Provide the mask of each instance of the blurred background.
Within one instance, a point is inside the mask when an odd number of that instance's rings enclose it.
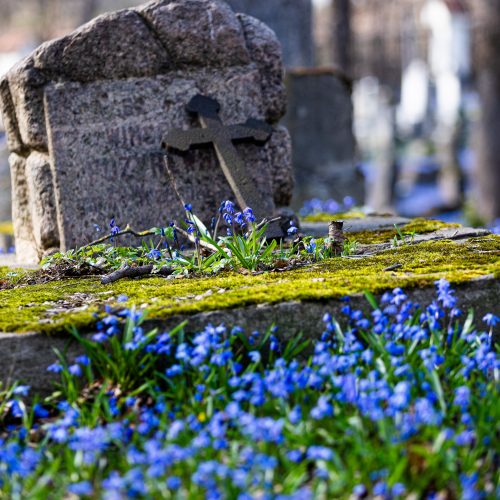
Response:
[[[411,216],[430,216],[477,225],[499,226],[500,213],[500,0],[228,0],[234,9],[258,17],[274,29],[282,43],[289,95],[289,111],[284,120],[294,139],[294,166],[297,183],[294,204],[297,210],[308,200],[305,211],[334,211],[341,205],[350,206],[354,203],[373,211]],[[143,3],[131,0],[0,0],[0,76],[43,41],[62,36],[100,13]],[[10,185],[5,136],[0,121],[0,222],[10,219]]]

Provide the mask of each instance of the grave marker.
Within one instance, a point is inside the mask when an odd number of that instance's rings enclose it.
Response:
[[[164,136],[162,144],[165,148],[171,148],[186,152],[193,147],[204,145],[213,145],[223,172],[232,190],[241,209],[252,207],[258,221],[273,215],[265,212],[265,202],[253,182],[246,166],[232,142],[252,140],[263,144],[269,139],[273,131],[272,127],[262,121],[250,118],[244,124],[225,126],[219,117],[220,105],[216,100],[202,95],[197,95],[190,100],[186,107],[188,112],[198,116],[202,127],[189,130],[173,129]],[[283,232],[275,236],[287,236]]]
[[[233,198],[231,187],[219,166],[213,150],[199,150],[169,164],[166,172],[160,148],[162,135],[171,130],[194,128],[197,120],[185,113],[184,104],[197,94],[212,95],[221,105],[221,120],[225,123],[242,123],[250,116],[275,125],[284,114],[286,102],[280,46],[273,32],[259,21],[243,14],[236,15],[226,3],[215,0],[159,0],[136,8],[103,15],[67,36],[43,45],[14,68],[0,83],[0,102],[11,150],[10,162],[13,175],[14,221],[19,260],[26,262],[41,257],[48,251],[79,246],[95,238],[94,224],[106,227],[112,216],[121,225],[129,224],[139,229],[162,225],[183,218],[182,206],[171,183],[172,176],[183,199],[191,203],[196,214],[208,223],[222,200]],[[253,144],[236,144],[235,149],[246,165],[252,165],[248,173],[262,200],[262,211],[271,215],[279,206],[288,206],[292,193],[291,144],[287,130],[276,125],[275,132],[262,148]]]

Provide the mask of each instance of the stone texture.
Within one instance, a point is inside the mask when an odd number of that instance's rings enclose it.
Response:
[[[9,159],[12,183],[12,214],[14,225],[16,249],[16,253],[23,256],[23,260],[28,261],[34,261],[38,259],[38,252],[33,234],[33,230],[30,209],[28,187],[26,179],[26,159],[12,152]]]
[[[52,249],[57,250],[59,247],[59,232],[58,228],[53,186],[53,179],[48,155],[34,151],[30,155],[26,161],[26,177],[28,184],[28,193],[30,201],[31,218],[34,240],[39,253],[43,253]]]
[[[201,93],[217,98],[222,106],[221,117],[227,124],[238,123],[252,117],[276,124],[284,114],[286,102],[280,46],[273,32],[260,22],[247,16],[237,16],[226,3],[216,0],[159,0],[139,7],[102,15],[64,38],[46,43],[12,69],[0,83],[0,100],[7,127],[10,149],[18,155],[12,158],[14,177],[14,221],[20,261],[39,258],[56,247],[66,249],[86,243],[95,236],[93,223],[106,226],[112,216],[122,225],[129,223],[139,228],[161,225],[182,216],[178,194],[208,222],[220,201],[232,195],[212,150],[190,152],[183,157],[169,160],[167,170],[159,150],[162,136],[172,128],[200,126],[185,113],[184,106],[194,94]],[[252,178],[269,203],[269,211],[290,201],[293,183],[290,159],[290,137],[285,129],[280,128],[264,148],[246,144],[237,146],[246,163],[252,166]]]
[[[284,122],[293,137],[293,159],[296,188],[294,195],[294,203],[301,207],[302,202],[313,197],[325,199],[332,198],[341,201],[345,195],[352,195],[360,205],[364,200],[364,179],[355,168],[355,141],[352,129],[353,113],[350,84],[337,71],[326,69],[289,71],[287,75],[287,83],[289,98],[288,111]]]
[[[276,34],[282,46],[284,63],[288,67],[305,67],[314,66],[314,50],[312,12],[312,0],[227,0],[236,12],[242,12],[258,19],[268,25]]]
[[[273,121],[277,121],[286,113],[286,91],[283,79],[284,69],[282,60],[280,56],[280,45],[277,39],[273,35],[272,30],[262,22],[254,18],[244,14],[238,14],[238,16],[243,28],[247,42],[247,46],[253,61],[255,61],[261,75],[261,80],[263,100],[266,113],[266,119]]]
[[[163,45],[176,66],[206,66],[209,60],[211,65],[223,67],[249,64],[250,60],[241,26],[228,5],[217,0],[187,0],[183,1],[154,2],[138,10],[148,21],[157,34]]]

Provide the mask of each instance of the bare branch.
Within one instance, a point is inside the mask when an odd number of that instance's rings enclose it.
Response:
[[[114,234],[109,234],[93,241],[87,244],[79,249],[85,249],[92,246],[96,245],[120,236],[127,235],[132,235],[136,237],[140,238],[148,236],[157,235],[158,234],[154,231],[149,230],[140,232],[133,230],[128,224],[125,229]]]
[[[173,270],[167,267],[162,267],[157,273],[153,273],[154,267],[152,264],[148,265],[135,267],[126,267],[113,272],[105,276],[101,280],[101,284],[108,284],[113,283],[121,279],[126,278],[134,278],[143,276],[154,275],[168,276],[172,274]]]

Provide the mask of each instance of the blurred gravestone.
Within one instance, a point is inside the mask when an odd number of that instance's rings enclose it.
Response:
[[[264,22],[275,32],[282,46],[284,63],[286,67],[308,67],[314,65],[314,48],[312,18],[312,0],[227,0],[236,12],[244,12]]]
[[[324,69],[290,70],[287,75],[289,102],[285,123],[293,138],[293,161],[296,184],[294,195],[294,204],[298,206],[305,200],[315,197],[326,199],[331,198],[342,200],[344,196],[350,195],[361,205],[364,200],[364,179],[355,166],[355,141],[352,128],[353,122],[353,110],[351,98],[351,83],[335,70]]]
[[[106,225],[112,216],[118,223],[143,228],[164,225],[183,216],[178,194],[187,202],[191,202],[195,211],[208,223],[222,200],[232,197],[232,192],[212,150],[197,151],[171,163],[167,174],[160,148],[161,137],[173,128],[193,128],[197,120],[185,113],[185,105],[196,94],[206,94],[221,103],[221,119],[228,123],[241,123],[250,117],[277,123],[284,114],[286,103],[280,47],[273,32],[262,23],[244,14],[237,15],[224,3],[217,0],[164,0],[101,16],[65,37],[43,45],[13,69],[0,83],[0,100],[7,130],[14,191],[14,223],[18,256],[24,261],[35,260],[51,249],[67,249],[86,243],[95,237],[94,224]],[[251,169],[252,179],[266,202],[266,211],[289,204],[292,187],[289,134],[283,127],[277,127],[264,148],[245,143],[237,146],[239,154]]]

